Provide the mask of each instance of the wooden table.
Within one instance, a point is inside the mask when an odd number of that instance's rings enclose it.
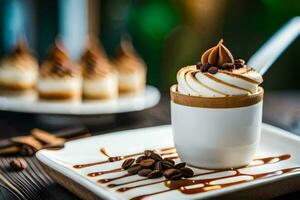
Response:
[[[158,106],[141,112],[114,115],[98,116],[79,118],[72,118],[72,120],[65,124],[56,125],[52,123],[47,123],[47,119],[52,120],[57,118],[57,116],[47,116],[43,115],[25,114],[5,112],[0,112],[0,129],[1,131],[0,138],[5,138],[19,135],[23,135],[29,132],[34,127],[51,131],[59,130],[61,128],[71,126],[86,126],[94,135],[98,134],[102,134],[118,130],[122,130],[154,126],[166,124],[170,124],[170,116],[169,99],[168,94],[164,94],[161,101]],[[66,200],[73,200],[78,198],[52,181],[43,171],[34,157],[30,158],[26,158],[30,166],[27,172],[12,172],[8,170],[7,165],[12,157],[2,157],[0,160],[0,173],[5,177],[22,193],[25,198],[33,200],[37,199]],[[287,91],[285,92],[266,92],[264,104],[264,114],[263,121],[278,126],[287,130],[297,132],[300,136],[300,91]],[[299,192],[293,193],[278,197],[275,199],[300,199],[300,185]],[[62,118],[64,120],[69,118]],[[1,189],[0,196],[1,198]]]

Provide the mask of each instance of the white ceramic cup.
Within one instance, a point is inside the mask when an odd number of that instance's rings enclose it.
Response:
[[[247,96],[223,97],[211,98],[186,96],[177,92],[177,85],[171,87],[171,113],[174,143],[178,154],[181,160],[186,163],[196,167],[212,169],[216,169],[235,168],[247,165],[250,163],[254,156],[260,139],[262,118],[262,111],[263,89],[260,87],[258,93]]]

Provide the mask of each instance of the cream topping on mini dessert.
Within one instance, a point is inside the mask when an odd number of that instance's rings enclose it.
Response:
[[[84,79],[99,79],[104,78],[112,73],[115,73],[115,71],[110,63],[103,50],[97,45],[96,47],[95,42],[95,40],[93,44],[92,41],[89,41],[88,45],[84,53],[81,58],[80,63],[82,71],[82,76],[83,74]]]
[[[40,74],[41,78],[70,78],[78,76],[80,73],[78,66],[72,63],[68,55],[62,45],[60,41],[56,41],[54,46],[49,53],[47,57],[41,66],[40,70]]]
[[[3,58],[0,69],[0,78],[1,84],[5,84],[17,87],[26,88],[32,87],[35,83],[37,79],[38,73],[38,63],[37,61],[31,53],[23,39],[20,39],[17,44],[13,51]]]
[[[129,40],[123,39],[121,42],[121,43],[117,58],[114,61],[114,63],[120,73],[131,73],[136,71],[140,71],[144,72],[146,67],[146,66],[144,62],[140,56],[137,53],[134,48],[132,44]]]
[[[209,49],[202,55],[200,64],[184,67],[178,71],[177,75],[178,87],[179,92],[186,95],[210,97],[220,97],[238,95],[249,95],[258,92],[258,87],[263,81],[262,76],[252,68],[245,65],[245,62],[241,59],[235,60],[230,52],[223,44],[223,39],[216,46]]]
[[[25,70],[33,68],[36,69],[38,66],[37,60],[34,58],[27,46],[24,40],[20,39],[22,40],[19,40],[16,46],[10,54],[3,58],[1,65],[2,68],[12,68],[23,69]]]

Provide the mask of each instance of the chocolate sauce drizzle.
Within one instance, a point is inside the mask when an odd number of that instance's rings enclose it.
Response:
[[[231,186],[264,178],[271,177],[293,172],[300,171],[300,167],[292,167],[294,168],[289,168],[262,173],[254,174],[240,173],[239,169],[229,170],[222,170],[214,171],[206,173],[193,175],[194,177],[206,175],[221,172],[225,172],[225,171],[235,173],[232,175],[226,175],[221,177],[196,180],[187,179],[175,180],[169,181],[171,180],[166,180],[153,183],[124,188],[120,188],[116,191],[121,192],[125,192],[132,189],[159,183],[164,182],[165,186],[170,189],[157,192],[139,196],[133,198],[130,200],[140,200],[147,197],[167,192],[174,190],[178,190],[184,194],[196,194],[219,189]],[[261,163],[256,164],[247,166],[247,168],[256,166],[260,166],[274,163],[289,159],[291,155],[283,155],[276,157],[270,157],[258,159],[254,159],[257,161],[261,161]],[[211,182],[229,178],[238,177],[243,176],[250,177],[250,179],[220,184],[213,184]],[[199,185],[199,187],[194,188],[188,188],[188,186],[193,186],[195,185]]]
[[[116,168],[118,169],[114,169],[105,171],[94,172],[87,174],[87,175],[91,177],[95,177],[100,175],[112,173],[124,171],[124,169],[120,168]]]
[[[96,182],[100,183],[104,184],[102,183],[107,183],[113,181],[118,180],[122,178],[129,177],[127,176],[132,176],[132,174],[126,174],[118,177],[107,179],[101,179]]]
[[[258,163],[254,163],[244,168],[247,168],[256,166],[260,166],[262,165],[275,163],[281,161],[286,160],[290,158],[290,155],[285,154],[287,155],[283,155],[276,157],[269,157],[257,159],[254,159],[254,161],[258,161]],[[141,179],[125,182],[118,184],[109,184],[108,187],[111,188],[112,188],[129,184],[146,180],[148,178],[143,178],[145,179]],[[117,180],[127,177],[123,175],[121,176],[108,179],[101,179],[97,181],[100,183],[108,183]],[[223,169],[225,170],[218,170],[205,173],[196,174],[192,177],[195,177],[212,174],[221,172],[230,171],[227,169]],[[120,188],[119,190],[124,192],[125,191],[136,188],[141,187],[148,185],[148,184],[144,185],[140,185],[133,187]],[[164,182],[164,180],[160,180],[162,181],[153,182],[152,184],[155,184]],[[174,159],[178,158],[179,157],[174,157]]]
[[[157,192],[139,196],[130,199],[133,200],[140,200],[150,196],[160,194],[174,190],[178,190],[184,194],[188,195],[202,193],[227,187],[240,184],[242,183],[249,182],[260,179],[270,177],[278,176],[283,174],[295,172],[300,171],[300,167],[295,167],[293,168],[288,168],[280,170],[273,171],[265,173],[253,174],[244,174],[238,171],[239,170],[234,170],[236,173],[233,175],[224,176],[222,177],[205,179],[197,180],[184,179],[171,181],[165,181],[165,186],[170,189],[168,189]],[[228,183],[218,184],[211,184],[211,182],[223,179],[235,177],[239,177],[237,176],[243,176],[252,177],[252,179],[248,180],[242,180]],[[189,186],[196,185],[199,184],[200,186],[196,188],[186,188]],[[120,192],[120,188],[118,191]],[[147,184],[150,185],[152,184]]]
[[[284,174],[289,173],[300,171],[300,167],[289,168],[268,172],[253,174],[249,174],[240,172],[240,169],[248,168],[270,164],[280,162],[289,159],[291,156],[288,154],[284,154],[284,155],[269,157],[255,159],[253,163],[248,166],[242,168],[234,169],[215,170],[204,173],[199,173],[194,175],[193,178],[211,174],[214,174],[222,172],[230,172],[230,174],[215,178],[208,178],[196,180],[187,179],[175,180],[169,180],[161,179],[154,182],[148,183],[142,183],[134,186],[126,187],[126,185],[133,183],[141,182],[146,180],[149,178],[142,178],[125,182],[118,184],[113,183],[105,186],[109,188],[114,188],[120,186],[124,186],[117,189],[116,191],[121,192],[125,192],[134,189],[162,183],[167,187],[167,189],[153,193],[138,196],[131,199],[134,200],[140,200],[150,196],[156,195],[174,190],[177,190],[184,194],[195,194],[223,188],[243,183],[265,178],[277,176]],[[93,163],[74,165],[73,167],[77,169],[118,161],[129,158],[144,154],[142,153],[138,153],[122,156],[110,157],[106,150],[102,147],[100,151],[109,158],[107,160]],[[177,159],[178,157],[175,151],[175,148],[166,148],[160,150],[160,154],[169,158],[173,159]],[[105,171],[93,172],[86,175],[92,177],[100,176],[105,174],[116,173],[124,171],[122,168],[118,168]],[[123,175],[112,178],[99,179],[97,182],[103,184],[125,178],[131,176],[135,176],[130,174],[123,174]],[[226,183],[219,183],[221,184],[212,183],[215,181],[230,179],[236,177],[247,177],[247,179]]]

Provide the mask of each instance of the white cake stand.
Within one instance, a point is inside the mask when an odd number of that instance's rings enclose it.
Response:
[[[92,101],[72,102],[60,102],[48,101],[40,100],[37,96],[35,92],[29,93],[25,95],[21,96],[17,95],[5,95],[0,96],[0,111],[8,111],[24,113],[43,114],[66,115],[80,116],[83,115],[93,115],[114,114],[130,112],[139,111],[155,106],[159,102],[160,98],[160,93],[158,89],[152,86],[147,86],[144,92],[136,96],[122,96],[115,100],[96,100]]]

